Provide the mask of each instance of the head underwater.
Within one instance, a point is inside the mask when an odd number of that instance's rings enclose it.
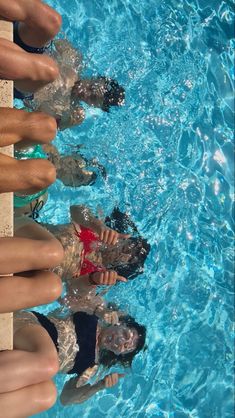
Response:
[[[124,105],[125,97],[125,91],[123,87],[119,85],[117,81],[110,78],[104,77],[100,77],[100,79],[104,81],[104,99],[102,107],[103,112],[104,111],[109,112],[111,106],[120,106]]]

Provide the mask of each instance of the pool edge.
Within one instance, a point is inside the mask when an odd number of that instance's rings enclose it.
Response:
[[[13,236],[13,193],[0,194],[0,237]],[[12,349],[13,345],[13,315],[11,313],[0,315],[0,351],[3,350]],[[13,107],[13,81],[0,80],[0,107]],[[12,41],[13,39],[13,26],[11,22],[0,20],[0,37]],[[1,148],[1,152],[7,155],[13,155],[13,146],[8,147]]]

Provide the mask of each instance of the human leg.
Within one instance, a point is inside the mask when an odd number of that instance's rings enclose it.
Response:
[[[1,154],[0,155],[0,193],[11,192],[20,192],[26,194],[33,194],[40,191],[46,188],[56,180],[56,171],[54,165],[47,160],[42,159],[20,160],[15,160],[14,158]]]
[[[53,237],[42,239],[34,237],[35,239],[31,238],[17,237],[9,238],[0,238],[0,274],[3,275],[35,270],[40,270],[49,269],[57,266],[63,261],[63,249],[59,241]]]
[[[28,386],[15,391],[10,392],[6,393],[0,394],[0,410],[3,418],[25,418],[45,411],[53,406],[56,401],[57,395],[56,387],[52,381],[49,380],[38,384]]]
[[[54,273],[47,271],[35,271],[29,273],[25,278],[26,274],[21,274],[20,276],[6,277],[0,277],[0,313],[6,313],[28,308],[53,302],[54,300],[58,299],[62,291],[62,283],[60,278]]]
[[[20,22],[19,27],[19,35],[24,44],[34,47],[39,48],[43,47],[56,36],[59,31],[61,27],[62,21],[60,14],[50,7],[39,0],[32,2],[27,2],[28,9],[28,13],[27,17],[24,22]]]
[[[30,317],[34,317],[36,322],[36,317],[32,314],[28,312],[19,312],[14,318],[14,349],[11,351],[4,351],[0,353],[0,393],[10,392],[32,384],[40,383],[51,378],[57,373],[59,366],[58,356],[57,351],[53,342],[47,331],[40,325],[33,323],[35,321]],[[28,320],[28,326],[26,324]]]
[[[4,39],[0,39],[0,79],[15,80],[15,86],[19,91],[32,93],[49,83],[54,81],[59,76],[59,70],[57,65],[49,56],[45,55],[32,54],[28,53],[13,43]]]
[[[56,135],[57,129],[57,124],[54,118],[41,112],[27,112],[20,109],[0,108],[0,147],[19,143],[20,146],[28,146],[38,144],[43,144],[51,142]]]
[[[12,0],[8,3],[4,0],[0,0],[0,16],[12,21],[16,21],[21,22],[19,28],[19,33],[20,37],[25,44],[35,47],[42,47],[52,39],[60,30],[62,20],[60,14],[40,0],[21,0],[20,2],[16,0]]]

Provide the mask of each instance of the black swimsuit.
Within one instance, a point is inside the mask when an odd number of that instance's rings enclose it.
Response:
[[[97,331],[98,319],[95,315],[89,315],[83,312],[78,312],[73,315],[73,321],[75,328],[77,339],[77,343],[79,347],[79,351],[77,352],[73,368],[66,374],[74,374],[81,375],[86,369],[95,365],[96,343],[96,335]],[[58,334],[57,330],[55,326],[46,316],[35,311],[31,312],[36,316],[42,327],[45,328],[55,345],[57,351],[59,351],[58,340]]]

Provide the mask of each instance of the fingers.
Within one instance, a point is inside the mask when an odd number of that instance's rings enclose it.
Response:
[[[127,282],[127,279],[125,277],[121,276],[117,276],[117,279],[118,281]]]
[[[97,272],[93,273],[92,276],[92,280],[98,285],[107,285],[111,286],[116,284],[117,280],[118,281],[126,282],[127,280],[125,277],[121,276],[118,275],[117,272],[110,270],[112,271]]]
[[[117,384],[119,379],[119,377],[124,377],[124,376],[117,373],[113,373],[109,375],[104,378],[105,387],[108,388],[109,388]]]
[[[110,230],[105,230],[104,233],[104,242],[108,244],[110,243],[110,237],[111,233],[110,235]]]
[[[118,239],[127,239],[131,237],[131,234],[121,234],[111,229],[106,228],[102,228],[100,233],[99,236],[100,240],[106,244],[110,245],[114,245],[117,243]]]
[[[112,311],[110,312],[106,312],[103,319],[109,324],[113,325],[117,325],[119,322],[119,317],[117,312],[116,311]]]
[[[115,312],[112,312],[111,319],[111,324],[113,325],[117,325],[119,322],[119,317],[117,313],[118,312],[113,311]]]
[[[117,241],[119,236],[118,232],[115,231],[111,229],[106,228],[102,228],[100,234],[99,233],[100,240],[106,244],[111,245],[115,245]]]
[[[110,245],[115,245],[117,243],[119,235],[116,231],[112,231],[112,239],[110,243]]]

